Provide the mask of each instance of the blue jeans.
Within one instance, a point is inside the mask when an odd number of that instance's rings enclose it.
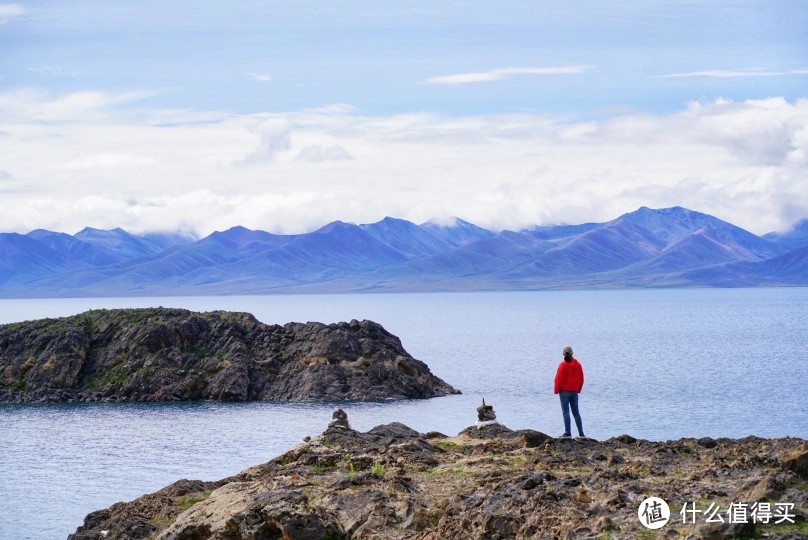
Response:
[[[583,437],[584,435],[581,418],[578,407],[578,399],[579,395],[577,392],[567,391],[560,391],[559,393],[565,429],[564,435],[571,435],[571,429],[570,408],[575,421],[579,436]]]

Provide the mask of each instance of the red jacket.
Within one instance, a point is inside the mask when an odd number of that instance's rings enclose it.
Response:
[[[581,392],[584,381],[584,377],[583,370],[579,362],[573,357],[569,362],[562,360],[558,367],[554,383],[554,394],[558,394],[561,391],[566,391]]]

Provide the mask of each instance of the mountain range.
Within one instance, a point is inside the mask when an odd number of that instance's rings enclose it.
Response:
[[[310,233],[283,236],[237,226],[199,239],[179,234],[133,235],[121,229],[103,230],[87,228],[74,235],[43,230],[0,234],[0,297],[130,296],[153,295],[251,294],[309,292],[385,292],[593,288],[808,286],[808,220],[804,220],[788,232],[758,236],[713,216],[679,207],[659,209],[642,208],[607,222],[535,227],[518,231],[493,232],[457,218],[449,223],[430,222],[419,224],[388,217],[376,223],[359,225],[336,221]]]

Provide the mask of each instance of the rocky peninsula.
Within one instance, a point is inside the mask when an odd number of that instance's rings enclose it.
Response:
[[[202,313],[170,308],[94,310],[73,316],[0,325],[0,402],[130,401],[143,402],[207,400],[232,401],[265,400],[318,401],[412,399],[442,396],[460,392],[431,373],[427,365],[407,354],[399,339],[377,323],[367,320],[327,324],[313,322],[272,325],[261,323],[252,314],[220,311]]]
[[[572,539],[653,538],[808,538],[808,448],[805,440],[792,438],[694,439],[654,442],[623,435],[603,441],[554,438],[534,430],[512,430],[494,421],[480,422],[451,437],[435,432],[423,434],[397,422],[376,427],[367,432],[354,431],[343,411],[337,411],[325,432],[273,459],[228,478],[212,482],[181,480],[157,492],[89,514],[68,540],[122,539],[196,540],[211,539],[467,539],[555,538]],[[637,513],[648,496],[660,497],[670,504],[670,521],[658,531],[644,528]],[[736,510],[729,520],[731,504]]]

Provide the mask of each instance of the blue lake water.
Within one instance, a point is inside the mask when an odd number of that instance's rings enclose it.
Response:
[[[167,306],[203,311],[222,309],[250,312],[265,323],[373,319],[401,338],[405,348],[440,377],[463,391],[462,395],[423,401],[343,404],[355,429],[367,430],[378,424],[400,421],[422,432],[437,430],[452,436],[474,422],[481,397],[494,406],[499,421],[512,428],[531,428],[556,436],[563,431],[559,404],[551,385],[563,345],[571,345],[585,370],[586,380],[580,403],[586,434],[599,440],[625,433],[654,441],[690,437],[795,436],[808,439],[808,405],[804,396],[808,373],[808,288],[774,288],[770,289],[721,289],[400,294],[0,300],[0,323],[69,315],[95,308]],[[192,403],[188,404],[99,404],[0,406],[0,539],[64,539],[91,511],[153,491],[182,478],[217,479],[270,459],[324,429],[336,404],[253,403],[247,404]]]

